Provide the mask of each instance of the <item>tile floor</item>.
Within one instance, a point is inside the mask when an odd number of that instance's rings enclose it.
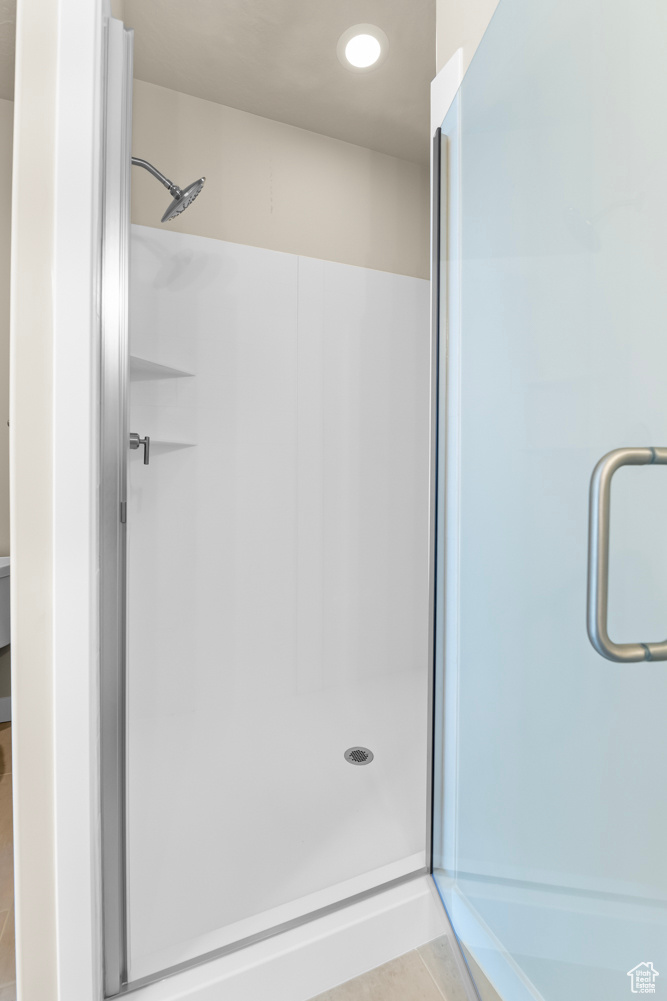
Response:
[[[0,1001],[16,1001],[14,923],[13,850],[12,815],[12,769],[11,746],[11,723],[0,723]]]
[[[462,981],[450,938],[443,936],[434,941],[320,995],[311,1001],[467,1001],[469,996]]]

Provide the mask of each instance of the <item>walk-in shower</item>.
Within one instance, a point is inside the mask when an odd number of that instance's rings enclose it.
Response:
[[[427,869],[428,554],[430,385],[429,283],[425,279],[192,233],[129,223],[129,167],[116,132],[108,136],[108,160],[125,168],[115,201],[107,204],[109,284],[124,293],[104,299],[113,314],[105,326],[103,373],[104,506],[102,720],[103,739],[106,993],[111,995],[235,950],[390,887],[397,889]],[[131,157],[175,196],[162,221],[181,213],[201,191],[204,177],[182,191],[148,161]],[[131,87],[130,35],[115,21],[110,30],[110,66],[125,50],[124,92],[110,95],[129,110]]]
[[[206,178],[202,177],[193,182],[184,189],[182,189],[163,174],[151,163],[143,159],[132,156],[131,161],[132,165],[142,167],[165,186],[173,197],[172,201],[161,218],[162,223],[170,221],[188,208],[191,203],[197,198],[205,183]]]
[[[423,880],[440,921],[446,907],[482,996],[512,1001],[622,1001],[631,993],[653,993],[667,975],[666,666],[652,657],[667,628],[667,466],[655,460],[667,445],[664,375],[667,364],[667,228],[665,111],[665,0],[502,0],[458,91],[441,102],[433,146],[433,325],[426,271],[391,271],[276,242],[280,228],[317,220],[330,193],[328,151],[306,159],[307,128],[286,160],[278,157],[277,122],[243,124],[236,163],[214,102],[140,81],[149,102],[136,114],[160,163],[173,154],[181,177],[203,169],[229,197],[232,166],[250,185],[230,240],[231,211],[217,228],[195,210],[169,229],[130,223],[130,162],[150,172],[174,197],[162,220],[172,219],[198,197],[204,178],[181,190],[145,160],[131,158],[132,36],[116,21],[109,29],[102,352],[101,729],[105,990],[109,998],[149,984],[199,972],[207,994],[173,990],[180,998],[272,997],[217,988],[213,965],[253,965],[241,948],[276,946],[279,932],[320,935],[314,922]],[[604,498],[602,588],[592,592],[614,643],[590,643],[586,632],[587,566],[591,474],[611,451],[647,461],[618,469]],[[396,172],[387,199],[375,201],[363,150],[363,194],[351,204],[377,226],[412,167]],[[173,149],[153,112],[158,98],[181,116]],[[455,56],[432,91],[441,95],[460,72]],[[245,113],[226,107],[224,120],[235,128]]]

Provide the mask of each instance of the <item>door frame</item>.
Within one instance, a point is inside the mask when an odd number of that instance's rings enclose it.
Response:
[[[105,996],[117,995],[127,981],[126,798],[126,690],[127,444],[128,440],[127,393],[129,366],[129,277],[133,51],[133,32],[125,29],[122,22],[110,17],[106,29],[105,118],[104,126],[100,385],[100,766],[102,913]]]

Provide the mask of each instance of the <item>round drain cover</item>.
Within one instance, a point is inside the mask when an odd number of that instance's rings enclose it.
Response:
[[[367,748],[360,746],[354,746],[346,750],[344,754],[345,759],[350,763],[356,765],[365,765],[370,763],[374,757],[373,752]]]

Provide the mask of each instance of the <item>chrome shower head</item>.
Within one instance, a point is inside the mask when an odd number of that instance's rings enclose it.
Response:
[[[205,184],[205,177],[198,179],[183,190],[163,175],[160,171],[147,161],[133,156],[131,160],[133,165],[141,166],[164,185],[173,197],[173,200],[162,217],[161,222],[170,221],[186,209],[199,194]]]
[[[205,182],[205,176],[192,183],[176,196],[167,209],[162,217],[161,222],[166,222],[171,220],[181,213],[191,204],[201,191]]]

